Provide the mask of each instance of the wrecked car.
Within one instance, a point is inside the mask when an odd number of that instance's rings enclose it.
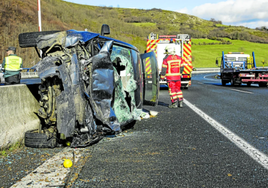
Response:
[[[41,32],[21,33],[19,36],[20,47],[34,47],[41,60],[34,67],[37,71],[41,80],[41,83],[38,88],[40,108],[38,112],[41,122],[40,129],[25,132],[25,145],[29,147],[55,147],[59,144],[63,144],[68,141],[72,147],[86,147],[98,141],[106,135],[120,133],[125,126],[132,125],[136,120],[140,120],[140,116],[143,104],[157,105],[158,101],[159,83],[156,58],[153,52],[140,55],[138,49],[133,45],[105,36],[111,33],[109,26],[104,24],[100,34],[86,31],[66,30],[68,31],[47,31]]]

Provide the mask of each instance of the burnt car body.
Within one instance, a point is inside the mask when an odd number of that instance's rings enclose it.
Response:
[[[113,134],[120,133],[123,127],[132,123],[140,119],[143,104],[147,102],[149,104],[156,105],[158,101],[159,82],[156,59],[154,53],[144,54],[140,55],[136,47],[130,44],[103,35],[109,34],[110,30],[107,25],[103,25],[101,34],[84,31],[69,30],[60,32],[56,31],[25,33],[19,35],[20,47],[35,47],[41,59],[34,67],[37,71],[42,82],[39,86],[38,90],[40,97],[39,103],[40,107],[38,114],[42,121],[41,133],[46,134],[47,139],[52,139],[65,141],[66,139],[71,141],[71,147],[85,147],[97,141],[107,134]],[[55,147],[55,141],[48,146]],[[146,67],[150,66],[150,71],[146,71]]]

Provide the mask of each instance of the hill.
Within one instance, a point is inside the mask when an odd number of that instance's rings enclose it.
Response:
[[[194,38],[203,38],[216,39],[224,37],[234,40],[242,40],[261,43],[268,43],[268,34],[267,30],[256,30],[243,27],[239,27],[222,25],[220,21],[211,20],[211,21],[204,20],[197,17],[181,13],[158,9],[142,10],[144,9],[131,9],[104,7],[81,5],[67,2],[60,0],[41,0],[42,18],[42,31],[53,30],[66,30],[70,29],[81,30],[86,30],[94,32],[100,32],[101,25],[105,23],[110,25],[111,31],[111,37],[133,44],[142,52],[145,51],[147,35],[152,32],[160,34],[169,34],[188,33]],[[0,14],[2,23],[0,26],[0,43],[1,49],[0,58],[1,62],[5,55],[5,48],[12,45],[18,48],[17,52],[24,60],[24,67],[30,67],[38,62],[38,58],[34,49],[22,49],[18,47],[18,34],[24,32],[31,32],[38,31],[38,26],[37,5],[36,1],[28,0],[7,0],[0,2]],[[195,58],[198,67],[198,53],[196,53]]]
[[[250,56],[254,50],[256,61],[256,63],[258,67],[262,67],[263,65],[263,61],[265,62],[264,66],[267,66],[268,60],[266,53],[268,45],[268,44],[256,43],[246,41],[238,40],[231,40],[226,38],[222,40],[229,41],[229,43],[228,44],[224,44],[220,41],[211,40],[207,39],[192,39],[192,44],[193,42],[192,49],[193,63],[194,67],[216,67],[215,62],[216,58],[221,57],[222,55],[222,51],[224,51],[224,53],[233,52],[243,52],[246,54],[250,54]]]

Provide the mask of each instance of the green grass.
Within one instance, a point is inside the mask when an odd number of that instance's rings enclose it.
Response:
[[[216,27],[229,27],[231,26],[220,24],[216,24]]]
[[[219,43],[221,42],[217,40],[205,39],[192,39],[192,43],[193,41],[195,45],[198,45],[200,42],[201,46],[204,42],[207,43]],[[231,40],[229,39],[228,39],[229,41]]]
[[[149,22],[145,23],[132,23],[133,25],[141,27],[152,27],[156,26],[156,23],[152,23]]]
[[[198,68],[199,67],[218,67],[215,65],[215,61],[217,57],[221,57],[223,50],[225,53],[232,52],[238,52],[242,51],[246,54],[252,54],[253,50],[254,51],[256,60],[256,63],[258,67],[262,67],[263,66],[262,61],[264,60],[266,64],[264,64],[264,66],[268,66],[268,58],[266,54],[267,54],[268,44],[254,43],[246,41],[236,40],[224,39],[229,41],[233,43],[230,45],[223,45],[219,44],[213,45],[192,45],[192,56],[194,57],[193,66]],[[201,43],[205,42],[206,43],[212,43],[210,42],[215,40],[203,39],[192,39],[192,41],[196,44],[200,42]]]
[[[2,148],[0,151],[0,158],[2,157],[6,157],[9,153],[19,150],[19,149],[24,147],[24,145],[23,141],[18,141],[18,142],[12,145],[5,148]]]

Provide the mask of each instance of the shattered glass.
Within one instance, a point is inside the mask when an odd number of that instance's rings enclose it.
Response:
[[[114,45],[113,50],[111,56],[111,60],[114,61],[117,57],[121,60],[119,65],[124,67],[126,68],[121,71],[119,71],[119,74],[116,70],[114,75],[115,79],[115,95],[114,99],[113,108],[117,117],[119,122],[121,122],[125,121],[129,119],[140,120],[140,118],[141,110],[138,110],[136,106],[135,95],[135,91],[137,88],[137,84],[135,80],[134,79],[134,73],[131,56],[131,52],[130,49],[126,49],[126,48]],[[130,100],[130,104],[128,104],[125,98],[127,97],[127,100]]]

